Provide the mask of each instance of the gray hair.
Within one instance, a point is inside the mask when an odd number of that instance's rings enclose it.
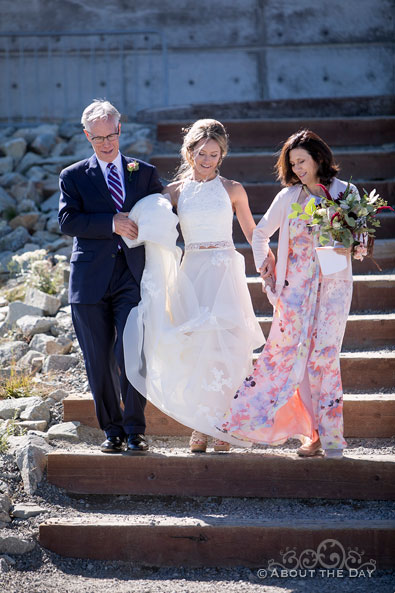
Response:
[[[116,125],[118,125],[121,115],[118,111],[109,101],[101,99],[95,99],[91,104],[87,106],[83,112],[81,119],[81,122],[85,130],[88,128],[88,124],[98,119],[103,119],[114,118]]]

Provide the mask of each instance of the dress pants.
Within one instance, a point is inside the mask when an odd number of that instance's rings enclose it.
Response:
[[[126,379],[123,346],[123,333],[125,324],[130,311],[140,301],[140,288],[129,269],[122,248],[115,257],[115,265],[109,285],[103,297],[95,304],[72,303],[72,317],[76,333],[84,358],[90,388],[94,399],[97,418],[101,429],[105,431],[107,437],[118,436],[122,438],[126,435],[134,433],[145,434],[145,423],[144,410],[147,401]],[[120,404],[121,396],[124,406],[123,412]]]

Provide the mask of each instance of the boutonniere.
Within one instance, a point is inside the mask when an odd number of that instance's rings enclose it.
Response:
[[[139,164],[136,160],[132,161],[127,164],[127,169],[129,173],[129,181],[131,180],[131,176],[136,170],[137,172],[139,168]]]

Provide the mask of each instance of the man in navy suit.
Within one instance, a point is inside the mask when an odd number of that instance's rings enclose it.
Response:
[[[69,300],[71,304],[73,322],[83,354],[89,383],[93,395],[98,420],[107,437],[100,447],[103,452],[112,453],[121,452],[126,444],[128,452],[144,452],[149,448],[145,438],[145,422],[144,411],[146,400],[128,381],[125,374],[123,350],[123,330],[130,311],[140,301],[140,284],[145,262],[144,246],[128,249],[122,238],[136,239],[139,229],[128,217],[128,213],[136,202],[144,196],[161,191],[162,187],[155,167],[144,162],[126,157],[119,152],[120,114],[108,101],[96,100],[84,110],[81,121],[87,139],[92,145],[94,153],[90,158],[76,163],[63,170],[60,175],[59,225],[62,232],[74,237],[70,265]],[[121,410],[120,396],[125,407]]]

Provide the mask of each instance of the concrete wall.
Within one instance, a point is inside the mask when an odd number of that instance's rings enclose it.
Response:
[[[329,2],[306,0],[159,0],[115,0],[105,3],[94,0],[15,0],[11,2],[1,1],[1,32],[73,31],[118,30],[149,28],[157,29],[164,33],[168,46],[168,105],[184,105],[192,103],[247,101],[312,97],[343,97],[392,95],[395,91],[395,69],[394,32],[395,0],[333,0]],[[69,76],[85,61],[82,57],[59,67],[50,78],[46,70],[37,77],[31,68],[24,78],[25,92],[31,99],[24,116],[31,117],[38,108],[34,92],[55,93],[57,110],[52,116],[60,117],[66,106],[69,113],[80,112],[80,102],[86,102],[92,96],[107,96],[119,104],[121,95],[131,100],[124,105],[127,111],[163,104],[163,60],[157,39],[149,35],[133,42],[137,53],[121,64],[118,56],[113,53],[111,70],[114,81],[110,86],[105,72],[95,71],[97,84],[86,75],[82,75],[82,95],[71,92],[65,102],[62,77],[65,67]],[[20,111],[23,94],[19,84],[11,81],[0,92],[0,103],[11,105],[14,113]],[[146,44],[152,42],[154,48],[149,61]],[[16,57],[11,66],[12,73],[19,71]],[[81,36],[80,43],[89,50],[89,41]],[[49,101],[45,115],[51,117]],[[136,85],[141,92],[137,98],[135,91]],[[89,73],[89,59],[85,59]],[[138,64],[138,72],[132,70]]]

